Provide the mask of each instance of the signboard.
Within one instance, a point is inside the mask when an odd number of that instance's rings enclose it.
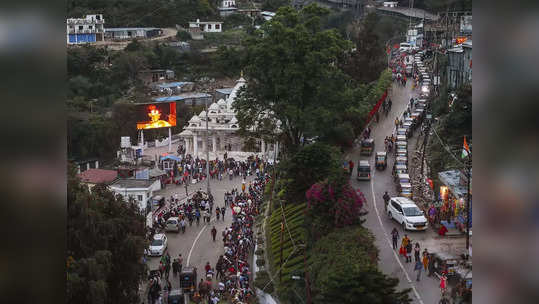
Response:
[[[130,137],[128,136],[124,137],[121,137],[121,148],[127,148],[131,147],[131,144]]]
[[[137,114],[137,130],[154,129],[160,128],[171,127],[176,126],[176,102],[168,102],[166,103],[160,103],[144,104],[136,105],[137,107],[136,116]]]
[[[135,150],[135,155],[137,159],[142,157],[142,149],[140,148]]]

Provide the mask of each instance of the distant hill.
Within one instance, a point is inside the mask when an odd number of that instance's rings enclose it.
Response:
[[[67,17],[81,17],[87,14],[98,13],[103,14],[106,23],[105,27],[174,27],[175,24],[185,24],[198,18],[203,19],[210,17],[217,17],[218,15],[216,8],[219,2],[215,0],[67,0]]]

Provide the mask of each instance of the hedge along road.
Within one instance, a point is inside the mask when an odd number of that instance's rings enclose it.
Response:
[[[363,192],[368,202],[366,207],[369,212],[366,217],[365,226],[370,229],[376,238],[375,243],[379,250],[379,268],[385,274],[399,279],[398,289],[412,288],[410,296],[413,300],[412,303],[439,303],[440,293],[438,286],[439,282],[437,278],[427,277],[423,271],[420,282],[416,282],[416,272],[413,271],[414,263],[404,263],[404,259],[399,256],[392,248],[390,233],[395,226],[398,230],[401,239],[404,235],[401,226],[388,218],[384,211],[384,203],[382,196],[387,190],[391,197],[398,196],[391,172],[394,160],[393,155],[389,155],[387,168],[382,171],[376,171],[374,164],[375,153],[371,156],[360,156],[359,147],[354,147],[347,155],[347,160],[352,159],[356,165],[354,172],[351,177],[351,184]],[[392,103],[392,109],[388,116],[380,115],[380,122],[372,125],[371,137],[375,139],[375,146],[374,151],[384,151],[384,139],[395,131],[394,119],[400,117],[406,108],[412,94],[410,81],[405,88],[394,83],[390,96]],[[357,169],[359,160],[368,160],[371,165],[371,181],[356,181]],[[421,245],[423,240],[433,235],[429,233],[409,231],[405,232],[414,243],[418,241]],[[408,154],[412,155],[415,148],[409,141]]]

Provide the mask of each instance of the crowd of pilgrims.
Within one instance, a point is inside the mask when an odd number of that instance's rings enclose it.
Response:
[[[219,159],[217,158],[209,161],[209,171],[210,179],[217,179],[222,180],[227,174],[230,181],[235,177],[243,177],[259,173],[264,171],[264,162],[257,156],[251,156],[245,161],[234,160],[233,158],[228,158],[226,152],[224,155],[224,159]],[[204,159],[194,158],[189,154],[185,154],[181,147],[178,151],[180,160],[174,163],[173,169],[168,172],[173,177],[174,183],[179,184],[185,184],[183,183],[193,184],[206,179],[207,173],[206,166],[208,162]]]
[[[252,268],[248,260],[255,246],[255,239],[253,229],[255,218],[259,213],[259,209],[262,202],[265,185],[269,178],[268,174],[261,174],[247,189],[240,191],[235,189],[225,195],[227,208],[231,209],[233,220],[231,226],[224,229],[222,233],[222,238],[224,249],[224,253],[220,255],[214,268],[208,261],[205,267],[206,279],[200,279],[197,292],[193,295],[193,300],[200,303],[206,301],[212,304],[217,304],[221,299],[234,304],[249,303],[255,296],[250,284],[250,280]],[[213,278],[218,282],[214,287]]]

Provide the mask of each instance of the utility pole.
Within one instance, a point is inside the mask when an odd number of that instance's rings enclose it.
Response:
[[[207,191],[208,197],[211,193],[210,185],[209,162],[209,138],[208,119],[208,111],[207,98],[205,98],[206,116],[206,173],[207,187]]]

